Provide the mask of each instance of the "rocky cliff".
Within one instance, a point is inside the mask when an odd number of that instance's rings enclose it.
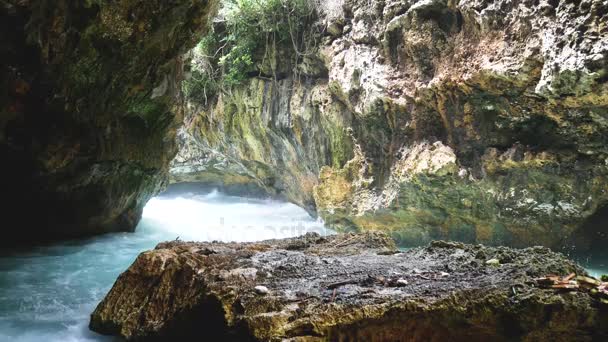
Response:
[[[324,238],[312,233],[298,238],[241,244],[227,243],[200,243],[175,241],[160,244],[156,249],[141,254],[129,269],[120,276],[111,291],[92,314],[90,327],[97,332],[122,336],[128,340],[171,340],[195,341],[202,338],[225,341],[557,341],[602,341],[608,337],[608,314],[597,293],[607,296],[606,284],[599,285],[603,290],[562,292],[537,287],[534,279],[550,273],[567,274],[571,272],[584,273],[580,268],[560,255],[542,247],[519,250],[468,245],[438,241],[425,248],[417,248],[397,254],[394,243],[387,234],[368,233],[358,235],[343,234]],[[580,276],[581,281],[600,284],[598,280]]]
[[[0,158],[3,166],[0,171],[0,186],[4,198],[2,208],[4,226],[1,244],[13,244],[17,240],[31,241],[112,231],[134,229],[146,201],[161,189],[167,178],[168,165],[176,152],[175,133],[183,118],[181,96],[182,54],[192,47],[208,27],[209,16],[214,14],[217,1],[162,1],[122,0],[118,1],[2,0],[0,4],[0,88]],[[8,228],[8,223],[15,223],[19,229]]]
[[[270,56],[274,63],[258,57],[244,82],[204,99],[189,99],[186,130],[201,151],[183,151],[194,160],[212,160],[202,168],[229,169],[239,182],[252,182],[318,213],[331,226],[343,229],[390,231],[401,243],[418,244],[437,238],[517,246],[540,244],[557,248],[573,242],[583,247],[606,242],[608,228],[605,223],[588,230],[585,224],[605,214],[608,197],[608,6],[603,0],[570,1],[566,0],[475,0],[349,1],[323,3],[311,28],[323,27],[314,37],[315,51],[302,56],[295,66],[286,62],[293,50],[278,47]],[[210,57],[194,55],[192,65]]]

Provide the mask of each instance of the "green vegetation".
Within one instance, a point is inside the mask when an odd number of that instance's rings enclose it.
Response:
[[[193,52],[191,77],[184,82],[183,89],[189,99],[206,101],[208,97],[219,91],[228,89],[239,84],[249,76],[259,74],[276,77],[278,61],[280,56],[281,71],[293,71],[302,58],[314,47],[315,33],[312,27],[315,11],[309,0],[226,0],[208,35],[204,37]],[[284,70],[285,66],[293,70]]]

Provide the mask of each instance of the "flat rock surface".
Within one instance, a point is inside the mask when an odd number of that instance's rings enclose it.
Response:
[[[208,243],[173,241],[159,244],[156,249],[142,253],[128,270],[120,276],[111,291],[92,314],[90,328],[101,333],[119,335],[129,339],[166,339],[199,340],[204,339],[281,341],[352,340],[365,341],[526,340],[543,341],[604,340],[608,339],[608,308],[586,293],[558,291],[538,288],[534,279],[549,274],[585,274],[584,270],[558,253],[539,247],[518,250],[502,247],[496,248],[439,241],[431,243],[428,247],[399,251],[387,235],[375,233],[347,234],[326,237],[310,234],[297,238],[249,243]],[[494,258],[500,263],[486,263]]]

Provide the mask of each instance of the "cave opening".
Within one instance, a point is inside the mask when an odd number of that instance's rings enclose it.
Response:
[[[165,191],[148,201],[144,209],[139,227],[157,225],[165,230],[176,234],[176,238],[186,241],[226,241],[245,242],[301,236],[309,232],[314,232],[325,235],[334,233],[331,229],[326,228],[322,220],[310,216],[305,210],[294,204],[269,196],[258,191],[250,191],[249,187],[239,188],[243,191],[236,191],[233,187],[228,193],[205,183],[177,183],[169,185]]]
[[[286,242],[278,259],[307,251],[309,237],[331,243],[327,259],[316,250],[299,259],[318,267],[322,279],[327,269],[352,279],[329,284],[320,279],[310,296],[285,292],[289,302],[299,305],[315,296],[331,306],[345,299],[344,290],[368,287],[363,293],[399,293],[406,301],[414,290],[453,280],[460,266],[473,275],[495,273],[512,265],[516,248],[540,245],[565,252],[583,267],[551,255],[562,264],[542,263],[523,285],[506,286],[509,298],[517,300],[521,286],[533,293],[538,277],[559,272],[558,286],[571,286],[569,274],[590,275],[600,282],[603,304],[608,304],[608,284],[599,275],[608,272],[608,209],[605,192],[608,187],[608,163],[605,84],[607,53],[600,52],[607,37],[594,31],[592,22],[606,22],[607,6],[583,4],[576,12],[555,0],[528,2],[535,15],[523,17],[505,0],[472,11],[468,2],[439,1],[181,0],[55,2],[0,0],[0,25],[8,34],[0,36],[0,114],[0,185],[6,200],[3,235],[0,241],[0,340],[104,340],[87,329],[88,316],[119,276],[138,257],[164,241],[180,250],[184,241],[240,243],[308,235],[296,243]],[[361,251],[374,259],[393,258],[426,249],[454,254],[449,264],[409,268],[398,260],[381,274],[369,267],[362,276],[349,274],[351,262],[333,263],[327,261],[346,250],[354,260]],[[168,335],[189,338],[208,308],[198,307],[180,317]],[[259,290],[247,275],[259,271],[236,271],[250,286],[244,291],[258,300],[274,289]],[[259,258],[274,242],[267,241],[256,251],[247,251],[245,259]],[[395,245],[397,236],[413,240],[411,250]],[[310,323],[299,332],[327,337]],[[219,330],[210,334],[225,335],[224,321],[211,321]],[[196,260],[223,252],[206,250],[194,255]],[[562,58],[564,45],[581,61]],[[300,271],[297,265],[285,265],[278,273]],[[372,238],[353,247],[350,243],[368,234]],[[244,315],[248,304],[245,300],[236,312]],[[205,303],[217,315],[219,303]],[[451,294],[468,286],[441,291]],[[578,34],[568,42],[558,37]],[[231,278],[219,273],[212,280]],[[474,248],[488,252],[463,253]],[[553,252],[532,248],[541,255]]]

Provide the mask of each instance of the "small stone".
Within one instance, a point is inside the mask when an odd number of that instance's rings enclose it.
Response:
[[[442,277],[448,277],[450,274],[446,272],[441,272],[440,275]]]
[[[498,259],[494,258],[492,259],[490,259],[486,261],[486,265],[494,266],[498,266],[500,265],[500,261]]]
[[[270,292],[268,288],[260,285],[261,286],[255,286],[255,288],[254,289],[257,294],[261,295],[265,295],[269,293]]]
[[[394,286],[401,287],[408,285],[408,281],[402,278],[400,278],[396,280],[395,284],[396,285]]]

